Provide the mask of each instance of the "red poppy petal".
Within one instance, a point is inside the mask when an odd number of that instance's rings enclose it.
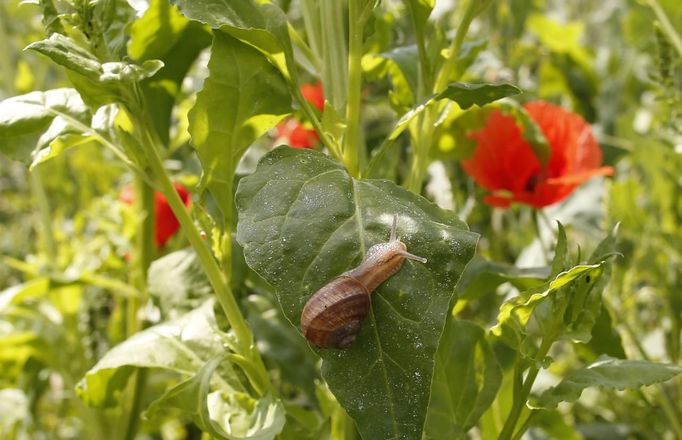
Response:
[[[508,208],[511,203],[512,203],[513,199],[508,197],[494,195],[486,195],[483,200],[487,204],[491,206],[502,208]]]
[[[319,140],[319,136],[315,130],[306,129],[303,125],[299,124],[292,130],[289,136],[289,146],[296,148],[310,148]]]
[[[481,186],[492,191],[499,190],[507,190],[513,192],[524,191],[530,178],[538,173],[540,169],[540,164],[532,149],[522,137],[521,132],[512,117],[495,110],[489,117],[484,128],[469,134],[470,138],[478,142],[471,159],[461,161],[464,170]]]
[[[301,92],[305,99],[316,107],[322,112],[324,108],[324,94],[322,85],[323,84],[319,81],[313,84],[305,84],[300,87]]]
[[[546,176],[552,178],[587,170],[597,167],[601,164],[602,153],[591,131],[590,125],[580,116],[565,109],[547,102],[538,101],[526,103],[524,107],[534,121],[538,124],[552,149],[552,153],[548,165]]]

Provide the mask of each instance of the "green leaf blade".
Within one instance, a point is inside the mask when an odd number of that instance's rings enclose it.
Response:
[[[455,82],[449,84],[444,91],[435,96],[437,100],[444,99],[448,99],[456,102],[464,111],[474,105],[481,107],[482,106],[503,98],[519,94],[523,91],[510,83],[492,84],[472,84]]]
[[[68,133],[82,133],[81,128],[89,126],[91,116],[79,94],[74,89],[65,88],[49,90],[42,92],[38,91],[6,99],[0,102],[0,151],[12,158],[29,164],[36,149],[48,144],[59,136]]]
[[[474,426],[494,399],[502,381],[502,371],[492,350],[486,339],[484,330],[472,322],[455,320],[451,318],[446,325],[438,350],[431,399],[425,429],[424,439],[456,438],[463,435]]]
[[[264,157],[254,174],[241,180],[236,196],[240,217],[236,239],[243,245],[247,263],[277,289],[278,298],[286,317],[298,328],[303,305],[315,291],[334,277],[358,264],[371,245],[387,241],[393,215],[398,214],[398,234],[411,252],[429,259],[426,265],[409,261],[371,295],[372,307],[355,344],[345,350],[317,350],[323,361],[322,372],[332,391],[356,422],[364,438],[420,438],[428,403],[435,353],[456,282],[473,254],[477,238],[461,221],[427,201],[387,181],[352,179],[340,165],[320,153],[280,147]]]
[[[189,115],[192,140],[204,167],[204,181],[224,213],[230,212],[232,204],[232,178],[239,159],[251,143],[275,125],[291,111],[290,98],[286,84],[279,72],[255,49],[224,33],[215,32],[209,68],[210,75],[206,80],[202,91],[198,94],[196,103]]]
[[[205,361],[216,354],[224,351],[222,338],[215,331],[216,325],[213,313],[213,301],[207,301],[202,306],[175,320],[159,324],[140,332],[113,348],[102,357],[95,366],[88,371],[77,387],[78,394],[90,405],[97,407],[105,407],[115,405],[120,391],[125,385],[134,368],[158,368],[183,374],[192,374],[201,368]]]
[[[633,389],[669,380],[682,373],[682,366],[639,360],[630,360],[618,359],[604,356],[591,364],[570,374],[558,385],[545,391],[533,406],[539,408],[554,408],[561,402],[573,402],[577,401],[585,388],[597,386],[604,389],[613,390]]]

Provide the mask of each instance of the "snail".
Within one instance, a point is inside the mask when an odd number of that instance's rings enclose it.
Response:
[[[386,280],[399,271],[405,259],[426,263],[426,259],[407,252],[406,245],[396,236],[397,214],[393,219],[389,241],[372,246],[359,266],[336,277],[322,287],[308,300],[303,309],[301,317],[301,330],[306,339],[314,345],[321,348],[346,348],[356,340],[362,324],[370,309],[370,294]]]

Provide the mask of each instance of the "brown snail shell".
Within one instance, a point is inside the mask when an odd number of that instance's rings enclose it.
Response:
[[[303,310],[301,320],[301,329],[304,335],[310,342],[319,347],[328,347],[343,348],[348,346],[354,342],[360,329],[362,323],[368,314],[370,307],[369,293],[363,284],[354,278],[343,275],[334,279],[315,293],[306,304]]]
[[[389,242],[372,246],[359,266],[332,280],[322,287],[308,300],[303,309],[301,317],[301,329],[303,334],[313,345],[323,348],[344,348],[354,343],[371,306],[370,295],[379,285],[399,271],[405,259],[411,259],[425,263],[427,259],[407,253],[406,246],[396,237],[397,216],[394,216]]]

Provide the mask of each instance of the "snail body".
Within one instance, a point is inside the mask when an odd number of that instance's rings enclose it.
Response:
[[[352,344],[356,339],[363,322],[370,310],[370,295],[379,285],[399,271],[405,259],[411,259],[425,263],[427,259],[408,253],[405,244],[396,237],[397,216],[394,218],[389,241],[372,246],[359,266],[331,280],[310,297],[303,309],[301,317],[301,329],[303,334],[313,345],[323,348],[344,348]]]

